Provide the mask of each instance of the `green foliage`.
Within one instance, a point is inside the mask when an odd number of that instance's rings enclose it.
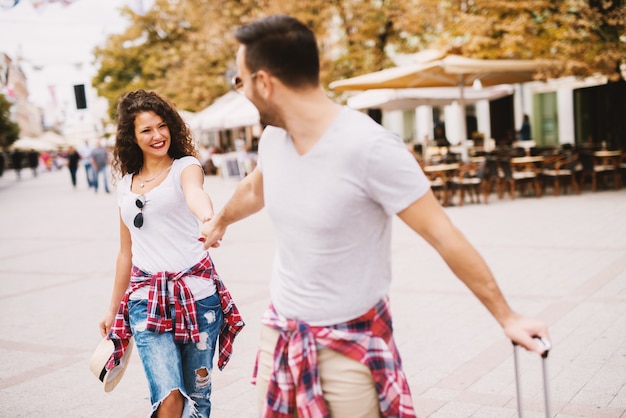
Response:
[[[98,93],[109,100],[109,116],[114,119],[116,103],[122,95],[129,91],[141,88],[159,91],[174,101],[179,109],[195,111],[207,106],[217,97],[228,90],[227,68],[232,65],[235,42],[230,33],[224,27],[230,19],[229,12],[237,13],[237,8],[220,6],[231,3],[200,0],[173,2],[166,0],[157,0],[152,10],[143,17],[126,8],[122,12],[131,19],[131,25],[124,33],[111,36],[105,46],[94,51],[95,59],[99,69],[92,82]]]
[[[331,81],[382,69],[394,65],[389,57],[396,53],[410,53],[430,48],[477,58],[557,59],[563,64],[544,76],[587,75],[599,72],[615,78],[620,63],[626,63],[625,0],[260,0],[156,0],[153,9],[144,16],[135,15],[128,7],[122,11],[132,22],[124,33],[111,36],[105,46],[96,49],[94,54],[99,70],[92,82],[98,93],[110,101],[110,116],[114,118],[115,106],[122,93],[139,88],[154,89],[172,99],[181,110],[198,111],[210,104],[230,88],[229,81],[234,72],[234,60],[237,44],[233,36],[234,28],[263,16],[280,13],[293,15],[310,26],[318,38],[321,57],[321,80],[326,87]]]
[[[10,118],[10,110],[11,104],[2,93],[0,96],[0,149],[6,149],[19,138],[20,129],[17,123],[13,122]]]
[[[597,73],[604,74],[614,79],[619,77],[619,63],[626,63],[625,0],[464,0],[456,2],[443,2],[432,0],[421,0],[429,10],[425,15],[432,27],[437,20],[443,23],[440,35],[433,45],[438,48],[469,57],[487,58],[544,59],[557,61],[561,64],[544,77],[557,77],[567,75],[585,76]]]
[[[327,84],[335,79],[348,77],[389,67],[392,63],[386,49],[393,44],[402,42],[397,29],[396,20],[401,13],[401,2],[393,0],[365,1],[344,0],[332,2],[335,6],[336,26],[328,33],[335,36],[334,44],[330,45],[330,49],[335,55],[325,80]]]

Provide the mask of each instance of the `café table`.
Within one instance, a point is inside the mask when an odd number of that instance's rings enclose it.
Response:
[[[449,181],[459,168],[459,163],[451,163],[449,164],[441,164],[427,165],[423,166],[423,171],[431,181],[431,184],[441,186],[443,195],[442,198],[442,204],[444,207],[449,205],[449,188],[448,190]]]
[[[539,163],[544,161],[544,157],[542,156],[524,156],[520,157],[515,157],[511,158],[511,163],[515,165],[515,164],[520,165],[526,165]]]
[[[528,177],[529,176],[539,175],[538,165],[544,161],[544,156],[524,156],[520,157],[514,157],[510,159],[511,166],[518,171],[528,173]]]
[[[620,162],[622,155],[622,150],[598,150],[593,153],[594,157],[596,161],[595,163],[603,167],[605,171],[613,172],[614,180],[614,185],[615,189],[620,189],[622,185],[621,185]]]

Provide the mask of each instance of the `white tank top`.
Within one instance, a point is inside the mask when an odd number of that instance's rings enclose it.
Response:
[[[132,242],[132,264],[151,275],[158,272],[170,272],[175,273],[183,271],[196,264],[206,255],[206,251],[197,239],[199,235],[199,222],[187,206],[181,186],[181,172],[190,165],[201,165],[195,157],[187,156],[173,161],[172,168],[162,183],[145,194],[145,204],[143,210],[144,223],[140,230],[134,226],[133,220],[139,211],[135,203],[138,194],[131,192],[132,175],[125,175],[119,182],[117,188],[118,204],[123,221],[130,231]],[[184,280],[197,301],[216,292],[213,283],[204,279],[187,276]],[[144,287],[133,293],[130,299],[144,299],[148,297],[148,288]],[[173,297],[173,284],[170,282],[170,293]]]

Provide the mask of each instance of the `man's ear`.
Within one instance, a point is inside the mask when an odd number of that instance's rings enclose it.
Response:
[[[256,87],[259,94],[265,99],[267,99],[273,94],[275,86],[275,78],[270,75],[269,73],[264,70],[258,70],[256,77]]]

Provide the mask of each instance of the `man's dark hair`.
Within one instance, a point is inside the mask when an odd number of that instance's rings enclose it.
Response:
[[[320,69],[318,49],[314,33],[306,26],[295,18],[286,15],[278,14],[261,19],[236,29],[235,36],[238,41],[246,47],[245,58],[248,69],[253,73],[262,69],[281,80],[281,82],[290,87],[316,87],[319,83],[319,73]]]

